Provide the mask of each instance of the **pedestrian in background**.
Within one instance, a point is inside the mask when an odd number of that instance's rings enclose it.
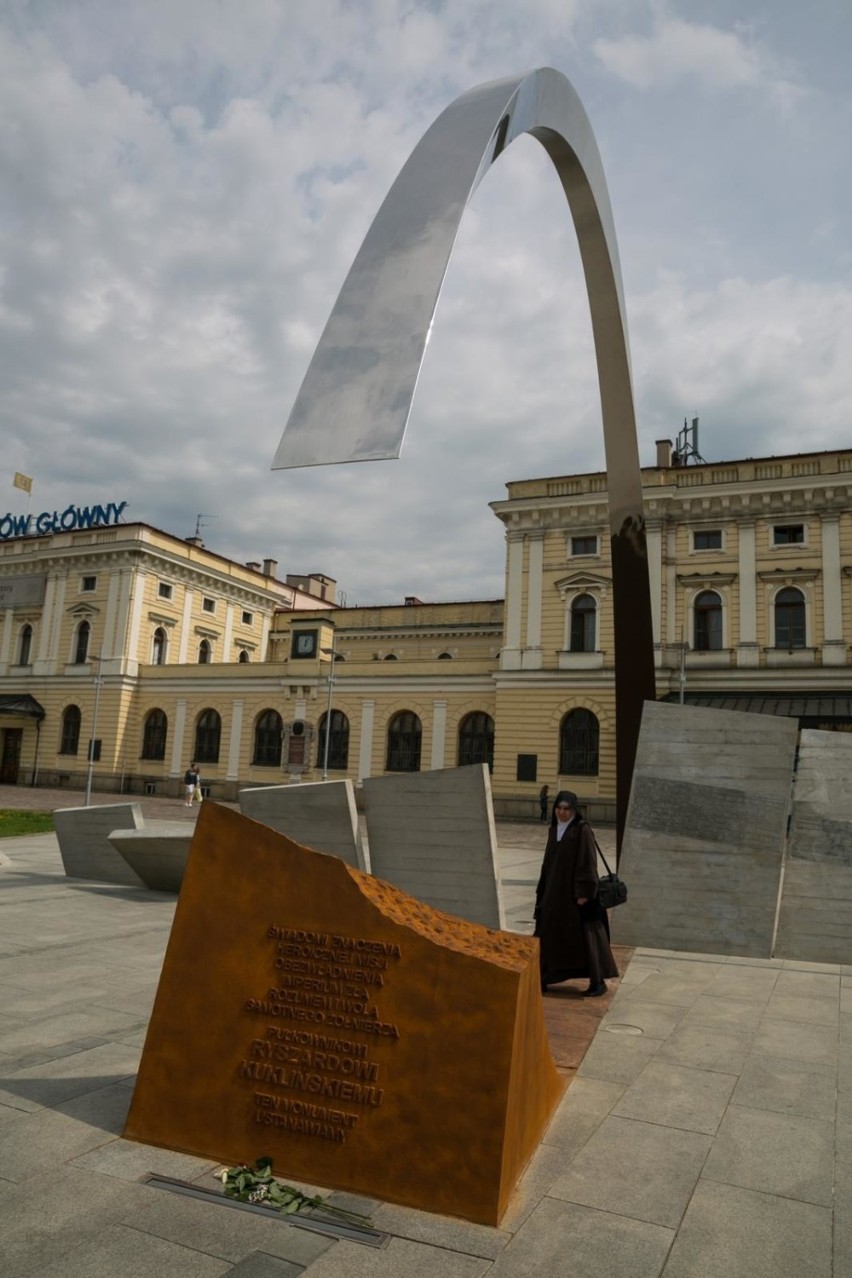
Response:
[[[590,827],[579,814],[577,796],[569,791],[560,791],[556,797],[541,873],[536,892],[535,933],[540,942],[541,989],[570,979],[588,978],[589,985],[583,996],[596,997],[606,994],[606,979],[618,976],[618,972],[610,946],[608,916],[598,899],[597,847]]]
[[[185,791],[185,806],[191,807],[198,787],[200,796],[200,775],[197,770],[195,763],[193,761],[185,773],[184,779]]]
[[[548,799],[549,789],[548,785],[544,784],[541,788],[539,795],[540,813],[540,820],[543,822],[547,820]]]

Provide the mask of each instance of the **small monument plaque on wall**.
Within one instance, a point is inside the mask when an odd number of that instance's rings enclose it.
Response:
[[[201,808],[124,1135],[129,1138],[234,1164],[270,1155],[278,1175],[496,1225],[564,1087],[550,1056],[541,1003],[536,942],[530,938],[486,929],[432,909],[334,857],[314,852],[237,813],[208,802]]]

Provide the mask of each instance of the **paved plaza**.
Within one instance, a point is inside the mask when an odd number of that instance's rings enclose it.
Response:
[[[852,967],[635,950],[578,1068],[561,1062],[571,1082],[499,1229],[343,1195],[334,1200],[369,1211],[374,1225],[390,1237],[381,1249],[293,1228],[282,1221],[167,1192],[144,1182],[149,1172],[215,1189],[212,1162],[122,1140],[122,1131],[174,909],[174,899],[146,891],[65,878],[54,835],[0,841],[0,1273],[5,1278],[219,1278],[280,1278],[305,1273],[311,1278],[674,1278],[848,1278],[852,1271]],[[498,824],[501,875],[510,928],[529,932],[533,889],[542,853],[543,826]],[[72,807],[81,794],[0,787],[0,807]],[[591,1012],[577,995],[580,982],[545,996],[547,1023]],[[141,799],[146,818],[195,819],[179,800]],[[605,851],[612,848],[612,831],[601,831]]]

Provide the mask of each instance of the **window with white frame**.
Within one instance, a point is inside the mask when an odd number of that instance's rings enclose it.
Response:
[[[95,592],[97,585],[97,577],[93,575],[82,576],[81,583],[81,592]]]
[[[162,581],[158,583],[158,598],[166,600],[171,600],[173,595],[173,588],[171,584]]]
[[[216,602],[213,598],[205,597],[202,602],[202,608],[205,613],[211,614],[215,613],[216,607]]]
[[[805,541],[805,526],[801,523],[774,525],[772,529],[772,546],[804,545]]]
[[[804,593],[796,587],[786,587],[777,593],[774,600],[774,614],[775,648],[789,651],[806,648],[806,610]]]
[[[721,596],[714,590],[704,590],[696,596],[693,607],[693,646],[696,651],[714,651],[721,650],[723,646],[723,606]]]
[[[583,556],[596,556],[598,553],[598,536],[595,534],[582,534],[577,536],[572,535],[569,540],[569,549],[571,557]]]
[[[595,599],[587,593],[579,594],[573,601],[570,610],[570,652],[594,652],[596,648],[596,615],[597,607]]]
[[[698,529],[693,532],[693,551],[721,550],[723,545],[722,534],[722,529]]]

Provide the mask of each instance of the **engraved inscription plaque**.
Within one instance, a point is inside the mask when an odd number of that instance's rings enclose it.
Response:
[[[482,927],[429,908],[394,887],[210,802],[200,812],[125,1131],[128,1138],[232,1163],[270,1156],[279,1175],[497,1225],[564,1086],[551,1059],[544,1025],[535,940]]]

